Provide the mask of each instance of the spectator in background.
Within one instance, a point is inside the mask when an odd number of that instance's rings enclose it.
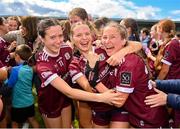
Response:
[[[146,51],[146,54],[148,58],[148,62],[151,72],[153,76],[153,79],[156,79],[157,77],[157,75],[155,69],[154,63],[156,59],[156,57],[158,53],[160,46],[160,39],[158,37],[157,28],[157,24],[158,23],[154,24],[151,28],[150,34],[151,38],[148,48]]]
[[[84,22],[88,21],[88,14],[84,8],[77,7],[79,8],[74,8],[70,11],[68,16],[69,18],[70,23],[73,24],[79,22]]]
[[[71,47],[73,48],[74,47],[72,43],[71,42],[70,37],[70,33],[71,25],[69,21],[70,20],[62,20],[60,21],[59,22],[60,26],[61,26],[63,31],[64,41],[66,43]]]
[[[1,37],[6,34],[7,34],[9,30],[8,27],[6,20],[4,17],[0,17],[0,37]]]
[[[38,21],[37,17],[27,16],[25,16],[21,18],[21,24],[20,29],[16,31],[12,31],[3,36],[3,38],[7,41],[11,43],[11,42],[16,41],[17,45],[22,44],[26,44],[32,48],[34,47],[34,43],[37,37],[37,25]]]
[[[128,40],[135,41],[140,41],[139,37],[138,26],[137,21],[135,19],[129,18],[124,18],[126,19],[122,19],[120,23],[120,25],[122,25],[126,27],[128,35]]]
[[[40,126],[39,125],[35,119],[34,100],[34,98],[32,92],[32,87],[33,71],[31,67],[29,66],[28,66],[27,62],[32,53],[32,51],[30,47],[24,44],[23,44],[16,46],[15,55],[15,59],[18,66],[12,67],[11,71],[10,72],[10,76],[7,81],[7,86],[12,88],[12,108],[11,112],[12,122],[12,126],[13,128],[17,128],[21,126],[27,121],[33,126],[31,127],[37,128]]]
[[[140,32],[140,40],[143,46],[143,48],[146,52],[147,47],[148,48],[150,40],[149,30],[146,28],[142,28]]]
[[[156,56],[159,50],[160,42],[159,44],[160,40],[158,36],[157,27],[158,26],[157,23],[155,24],[151,27],[150,34],[151,40],[149,46],[148,46],[151,52],[152,56],[155,56]],[[152,57],[153,58],[150,57],[148,58],[152,58],[150,59],[154,61],[155,61],[155,57],[154,58]]]
[[[95,30],[96,35],[96,39],[99,40],[101,40],[102,35],[102,31],[104,27],[110,20],[111,19],[104,17],[102,17],[97,19],[93,22],[93,26]]]
[[[12,17],[8,17],[7,20],[8,27],[9,31],[13,31],[18,30],[20,25],[20,20],[19,22],[20,18],[16,16],[10,16]]]
[[[180,41],[180,32],[176,32],[175,38]]]
[[[71,26],[69,20],[63,20],[59,21],[60,26],[62,27],[64,39],[64,42],[70,42],[70,32]]]

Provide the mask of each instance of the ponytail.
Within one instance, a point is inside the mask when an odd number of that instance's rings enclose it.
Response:
[[[28,65],[32,66],[36,65],[36,58],[37,60],[36,56],[39,51],[41,51],[44,46],[40,40],[38,43],[37,41],[37,48],[36,46],[33,52],[32,51],[32,55],[28,60]]]

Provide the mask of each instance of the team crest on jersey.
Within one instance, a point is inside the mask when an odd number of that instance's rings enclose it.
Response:
[[[44,79],[48,77],[48,76],[52,74],[52,72],[50,71],[45,71],[47,72],[42,72],[41,75]]]
[[[66,51],[65,56],[66,60],[69,60],[71,57],[69,53],[67,52]]]
[[[164,59],[167,59],[169,55],[169,52],[167,50],[164,55]]]
[[[105,56],[102,52],[102,54],[100,54],[99,60],[101,61],[105,60]]]
[[[122,72],[120,76],[121,79],[120,82],[121,85],[130,86],[131,82],[132,73],[128,72]]]

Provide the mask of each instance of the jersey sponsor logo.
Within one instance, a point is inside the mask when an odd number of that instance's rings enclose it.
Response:
[[[109,65],[105,66],[104,70],[99,74],[99,78],[101,78],[101,79],[105,77],[107,74],[108,76],[109,71],[110,73],[109,69],[109,66],[107,66]]]
[[[69,60],[71,57],[69,53],[67,52],[66,51],[65,56],[66,60]]]
[[[101,61],[105,60],[105,55],[102,53],[101,52],[99,59]]]
[[[47,72],[42,72],[41,75],[43,79],[44,77],[44,79],[48,77],[48,76],[52,74],[52,72],[50,71],[45,71]]]
[[[132,73],[128,72],[122,72],[120,76],[120,80],[121,78],[120,83],[122,85],[130,86],[131,82]]]

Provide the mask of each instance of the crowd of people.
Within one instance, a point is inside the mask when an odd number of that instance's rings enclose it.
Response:
[[[79,128],[176,128],[180,127],[180,41],[179,32],[176,32],[175,23],[169,19],[162,19],[150,28],[143,27],[140,31],[136,19],[130,18],[124,18],[119,22],[113,21],[109,18],[103,17],[93,20],[84,8],[73,8],[69,13],[66,20],[61,20],[54,18],[42,18],[41,20],[33,16],[18,17],[14,16],[6,18],[0,17],[0,114],[0,127],[5,128],[9,127],[16,128],[27,126],[35,128],[41,127],[35,116],[36,111],[40,113],[46,128],[72,128],[75,118],[79,123]],[[35,103],[38,104],[38,111],[35,110]],[[37,94],[37,102],[35,100]],[[36,93],[33,92],[35,88]]]

